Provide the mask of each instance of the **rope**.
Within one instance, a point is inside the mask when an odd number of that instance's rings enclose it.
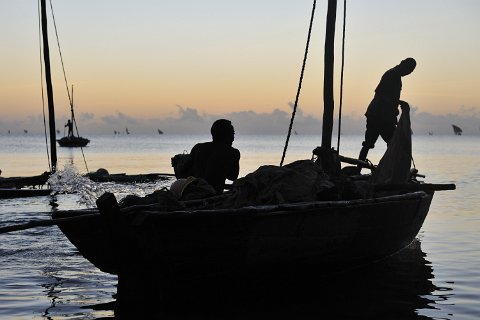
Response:
[[[77,132],[77,136],[80,136],[76,122],[75,116],[72,110],[72,120],[75,126],[76,132]],[[82,155],[87,172],[88,173],[89,171],[86,160],[83,149],[83,147],[80,147]],[[72,92],[71,96],[72,98],[71,103],[71,107],[73,111],[73,84],[72,86]]]
[[[340,153],[340,144],[341,128],[342,112],[343,94],[343,90],[344,68],[345,47],[345,43],[346,11],[346,0],[344,0],[343,26],[342,47],[342,54],[341,73],[340,88],[339,109],[339,116],[338,133],[337,148],[337,152]]]
[[[69,103],[73,111],[73,86],[72,89],[72,96],[70,93],[64,65],[62,52],[61,50],[58,33],[56,23],[55,17],[53,9],[52,1],[50,0],[50,5],[52,16],[54,26],[58,49],[62,67],[66,89],[69,101]],[[76,132],[77,132],[77,136],[80,136],[74,115],[72,111],[72,120],[75,126]],[[83,150],[83,147],[80,147],[82,155],[87,172],[88,172],[88,168]]]
[[[65,82],[67,93],[69,100],[71,106],[72,102],[72,101],[68,87],[68,83],[65,70],[62,53],[59,40],[54,12],[53,9],[52,1],[50,0],[50,5],[52,16],[55,32],[57,43],[57,45],[59,52],[62,68]]]
[[[316,5],[316,0],[314,0],[312,10],[309,28],[307,40],[306,44],[300,78],[294,105],[290,122],[287,136],[280,164],[281,167],[283,164],[288,146],[289,141],[291,134],[293,123],[298,105],[298,102],[301,90],[304,73],[308,52],[314,16]]]
[[[43,117],[44,129],[45,143],[47,155],[47,159],[49,170],[50,171],[52,171],[52,166],[51,166],[49,150],[48,144],[47,129],[46,121],[45,104],[44,91],[43,80],[43,76],[42,45],[42,41],[41,36],[42,38],[41,29],[41,17],[40,0],[38,0],[38,4],[37,8],[38,10],[39,28],[38,26],[39,34],[39,51],[40,49],[39,55],[40,59],[41,79],[41,91],[42,103]],[[52,143],[56,143],[55,141]]]

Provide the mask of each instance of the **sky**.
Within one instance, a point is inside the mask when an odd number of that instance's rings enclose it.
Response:
[[[79,127],[90,132],[100,132],[128,126],[144,130],[159,127],[174,131],[205,130],[213,119],[223,117],[246,122],[237,125],[246,132],[284,129],[289,119],[298,84],[312,6],[312,0],[188,0],[180,1],[146,0],[125,1],[113,0],[52,0],[69,87],[74,84],[74,103]],[[364,126],[363,114],[383,73],[410,55],[417,60],[417,69],[410,75],[403,78],[402,98],[414,107],[418,127],[423,132],[446,129],[452,120],[478,134],[480,122],[480,37],[480,0],[371,0],[351,1],[347,2],[343,111],[346,125],[345,132],[359,130]],[[39,46],[37,0],[2,0],[0,4],[0,131],[15,130],[27,126],[34,130],[43,123]],[[323,53],[327,0],[318,0],[305,75],[299,102],[301,114],[298,125],[303,124],[313,131],[321,123],[323,99]],[[57,123],[61,128],[70,111],[50,11],[48,7],[51,58]],[[343,14],[343,1],[338,1],[335,68],[335,104],[338,108]]]

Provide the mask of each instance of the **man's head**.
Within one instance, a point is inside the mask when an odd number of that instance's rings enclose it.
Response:
[[[415,59],[411,58],[407,58],[403,60],[402,60],[400,64],[397,67],[400,72],[401,75],[404,76],[409,74],[412,73],[416,66],[416,62]]]
[[[234,136],[235,132],[233,126],[229,120],[223,119],[219,119],[214,122],[211,128],[211,132],[213,141],[226,143],[230,145],[231,145],[234,140]]]

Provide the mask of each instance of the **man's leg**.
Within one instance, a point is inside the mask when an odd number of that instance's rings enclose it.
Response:
[[[362,143],[362,148],[359,155],[358,159],[364,161],[366,160],[369,150],[369,149],[373,149],[378,138],[380,134],[378,126],[377,126],[375,121],[373,121],[367,117],[367,122],[366,126],[365,139]]]
[[[382,138],[387,144],[387,146],[389,145],[391,140],[392,140],[396,127],[396,122],[394,123],[387,124],[382,127],[381,132],[380,134]]]

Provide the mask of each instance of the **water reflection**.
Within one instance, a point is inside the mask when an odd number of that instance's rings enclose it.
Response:
[[[208,283],[198,287],[191,287],[183,291],[166,294],[168,303],[159,304],[158,297],[137,305],[119,305],[115,315],[120,318],[129,318],[133,314],[137,316],[141,314],[169,319],[206,317],[216,319],[226,318],[243,319],[311,319],[315,318],[338,319],[430,319],[428,310],[435,309],[436,301],[448,299],[448,295],[436,295],[439,291],[452,290],[448,288],[438,288],[433,283],[433,270],[421,247],[421,242],[417,240],[406,249],[396,256],[371,266],[326,276],[318,273],[318,269],[306,270],[282,271],[279,282],[277,272],[274,277],[265,276],[260,278],[234,279],[225,279],[220,283]]]
[[[57,289],[57,285],[58,286],[61,284],[62,280],[60,277],[52,276],[52,282],[43,284],[41,286],[45,288],[44,292],[48,298],[50,302],[50,306],[46,308],[42,315],[44,317],[48,319],[53,319],[50,315],[50,310],[55,308],[56,307],[56,303],[60,298],[61,290]]]

